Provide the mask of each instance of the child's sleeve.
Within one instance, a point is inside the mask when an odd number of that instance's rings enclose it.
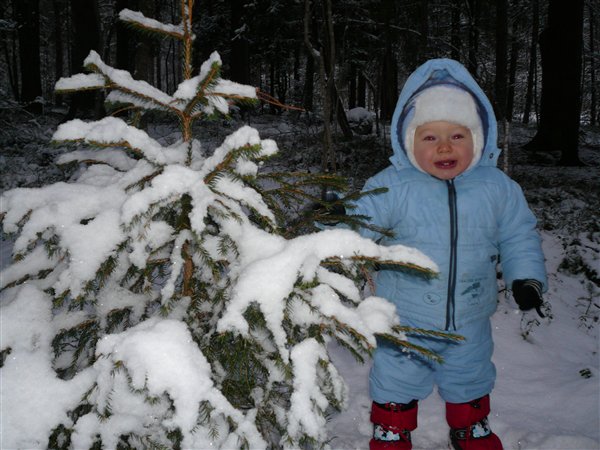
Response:
[[[510,288],[516,279],[533,279],[542,283],[544,293],[547,289],[547,278],[544,259],[539,232],[536,228],[537,221],[533,213],[530,209],[519,185],[515,182],[509,179],[507,194],[503,203],[503,208],[498,208],[501,212],[499,220],[499,247],[503,274],[506,284]]]
[[[362,220],[375,228],[382,229],[390,229],[389,211],[391,200],[390,191],[374,194],[366,194],[361,197],[348,209],[347,213],[353,215],[364,216]],[[387,188],[380,178],[376,176],[367,180],[361,192],[368,192],[376,189]],[[361,227],[357,230],[362,236],[378,241],[385,236],[374,229]]]

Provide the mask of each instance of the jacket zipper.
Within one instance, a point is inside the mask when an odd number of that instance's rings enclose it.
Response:
[[[450,219],[450,256],[449,273],[447,299],[446,324],[445,329],[447,331],[451,329],[456,330],[455,319],[455,295],[457,271],[457,240],[458,236],[457,223],[457,209],[456,192],[454,184],[454,180],[447,180],[448,196]]]

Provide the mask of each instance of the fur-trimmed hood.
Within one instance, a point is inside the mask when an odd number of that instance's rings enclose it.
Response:
[[[450,59],[443,58],[429,60],[414,71],[407,80],[399,97],[391,123],[391,132],[392,146],[394,154],[390,159],[393,165],[399,168],[414,166],[409,159],[404,144],[407,124],[414,113],[414,100],[423,90],[438,85],[448,85],[458,87],[467,91],[474,97],[481,120],[483,131],[483,146],[481,157],[475,166],[496,166],[500,151],[497,145],[497,124],[493,108],[486,95],[465,67],[458,62]]]

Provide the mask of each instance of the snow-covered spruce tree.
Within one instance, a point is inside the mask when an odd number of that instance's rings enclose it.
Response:
[[[184,80],[172,96],[105,64],[93,50],[84,62],[90,72],[57,81],[57,90],[105,89],[108,104],[163,112],[179,119],[182,140],[167,147],[121,118],[109,117],[93,122],[74,120],[59,126],[53,140],[76,145],[58,162],[80,164],[75,179],[38,188],[19,188],[3,193],[0,204],[3,231],[14,235],[13,262],[1,272],[2,448],[178,448],[205,449],[322,447],[327,440],[325,417],[330,409],[344,406],[346,386],[330,360],[327,343],[335,339],[361,359],[375,347],[377,334],[407,346],[392,304],[381,298],[367,297],[360,284],[372,263],[393,264],[402,269],[433,275],[434,265],[418,251],[400,246],[381,247],[349,230],[330,230],[293,238],[281,235],[286,213],[278,205],[305,193],[281,174],[273,174],[267,190],[258,166],[278,150],[274,141],[260,139],[257,131],[245,125],[227,137],[221,145],[211,151],[193,137],[193,120],[228,112],[231,101],[256,101],[256,90],[220,78],[221,58],[215,52],[192,77],[191,0],[181,0],[181,25],[167,25],[125,9],[119,17],[141,29],[182,40]]]

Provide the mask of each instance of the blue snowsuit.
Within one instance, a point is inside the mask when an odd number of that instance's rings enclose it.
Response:
[[[401,244],[417,248],[434,260],[439,267],[439,276],[431,281],[393,269],[382,269],[376,276],[377,295],[395,303],[402,324],[419,327],[454,332],[467,338],[464,343],[452,343],[442,339],[410,338],[413,342],[429,348],[441,355],[446,362],[436,364],[382,341],[375,352],[370,378],[371,398],[378,403],[404,403],[427,397],[436,383],[443,400],[455,403],[462,403],[484,396],[492,390],[495,379],[495,368],[491,360],[493,345],[491,334],[490,317],[496,310],[498,292],[496,269],[500,259],[504,278],[508,287],[516,279],[535,279],[547,285],[545,266],[535,219],[518,185],[495,166],[500,152],[497,146],[497,124],[491,104],[476,82],[460,63],[448,59],[434,59],[419,67],[407,80],[398,101],[391,125],[393,155],[390,159],[392,164],[368,180],[363,189],[388,188],[386,193],[361,197],[352,212],[370,217],[370,224],[393,231],[395,237],[389,238],[365,228],[360,233],[386,245]],[[485,135],[481,158],[477,164],[452,180],[441,180],[419,170],[412,165],[403,146],[405,125],[412,112],[412,101],[416,93],[435,84],[456,84],[475,96]]]

